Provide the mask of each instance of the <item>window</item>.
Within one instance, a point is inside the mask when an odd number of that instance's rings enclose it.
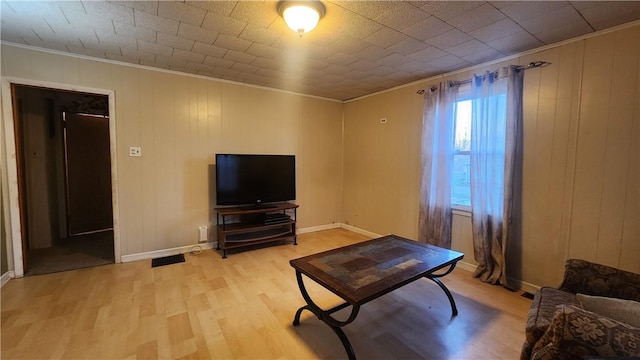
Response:
[[[464,87],[458,93],[458,99],[454,105],[454,132],[455,136],[454,143],[451,195],[451,205],[461,210],[470,210],[471,202],[471,148],[472,114],[474,100],[470,92],[470,87]],[[494,131],[493,138],[489,139],[478,151],[482,151],[485,157],[492,157],[496,159],[505,159],[506,123],[506,102],[507,98],[505,92],[488,97],[488,101],[492,104],[493,113],[491,114],[495,127],[504,131]],[[494,168],[493,173],[497,176],[492,179],[496,186],[492,190],[502,192],[503,177],[496,174],[504,174],[504,168]]]
[[[470,155],[471,135],[471,120],[472,100],[460,100],[455,103],[455,122],[454,126],[455,138],[453,162],[451,196],[451,204],[454,205],[470,207],[471,203]]]

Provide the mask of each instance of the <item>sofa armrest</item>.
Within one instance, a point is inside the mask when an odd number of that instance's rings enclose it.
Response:
[[[532,360],[557,360],[582,359],[592,357],[640,357],[640,329],[582,309],[571,305],[561,305],[557,307],[552,321],[546,332],[534,346],[531,357]]]
[[[640,301],[640,274],[636,274],[611,267],[583,260],[575,259],[568,259],[565,265],[565,269],[564,278],[559,288],[560,290],[597,296],[613,297],[623,299]]]

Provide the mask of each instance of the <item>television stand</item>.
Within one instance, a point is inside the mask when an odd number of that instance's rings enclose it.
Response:
[[[223,258],[227,258],[226,249],[247,247],[252,245],[287,240],[293,240],[293,244],[297,246],[296,225],[298,204],[286,203],[281,203],[247,207],[232,207],[216,208],[217,216],[217,250],[223,250]]]
[[[276,206],[272,204],[253,204],[255,205],[251,205],[241,206],[240,209],[245,210],[251,210],[268,209],[272,209]]]

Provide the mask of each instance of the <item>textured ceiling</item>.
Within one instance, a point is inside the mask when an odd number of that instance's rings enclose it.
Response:
[[[440,74],[452,71],[640,19],[640,1],[322,1],[328,11],[315,30],[301,37],[288,29],[277,12],[274,1],[1,1],[1,39],[8,42],[223,79],[340,100],[347,100]]]

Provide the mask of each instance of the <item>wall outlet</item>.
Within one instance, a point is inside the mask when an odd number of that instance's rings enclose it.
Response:
[[[204,243],[208,242],[208,227],[206,226],[199,226],[198,231],[198,243]]]
[[[380,118],[380,120],[379,120],[381,124],[386,124],[387,122],[387,118]]]
[[[129,152],[129,156],[132,157],[141,157],[141,147],[130,147]]]

